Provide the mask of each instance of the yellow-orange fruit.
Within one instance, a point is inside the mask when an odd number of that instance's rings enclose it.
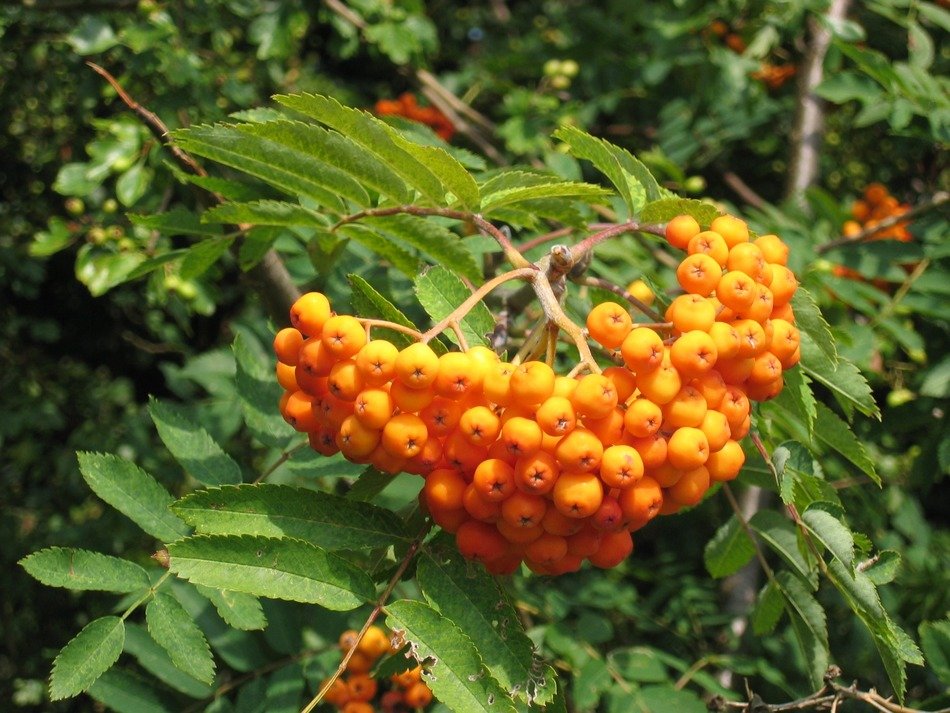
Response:
[[[709,445],[706,436],[700,429],[691,427],[682,427],[673,432],[669,439],[667,457],[671,465],[680,470],[690,470],[704,464],[709,456]]]
[[[474,473],[473,482],[479,494],[487,500],[496,501],[504,500],[515,492],[514,467],[498,459],[487,459],[479,463]]]
[[[544,362],[532,361],[519,365],[510,376],[509,388],[514,402],[521,405],[536,405],[541,403],[553,394],[555,378],[553,369]]]
[[[603,487],[602,482],[596,474],[585,472],[562,472],[556,482],[552,492],[554,504],[561,513],[570,517],[579,518],[590,517],[599,507],[603,499]]]
[[[713,231],[703,231],[692,238],[687,247],[687,253],[692,254],[702,253],[708,255],[712,258],[722,267],[725,265],[729,252],[729,248],[724,239],[721,235]]]
[[[621,346],[621,353],[627,368],[638,374],[654,370],[661,365],[664,352],[663,340],[654,330],[644,327],[639,327],[632,330],[627,336]]]
[[[403,413],[393,417],[383,428],[381,444],[388,453],[393,456],[407,459],[416,455],[420,452],[428,437],[428,433],[425,425],[419,417],[413,414],[407,414]]]
[[[737,476],[745,461],[745,454],[737,441],[731,439],[719,450],[711,453],[705,465],[713,482],[722,482],[732,480]]]
[[[424,389],[432,384],[438,373],[439,360],[434,351],[426,344],[419,342],[412,344],[401,350],[395,360],[395,377],[407,387],[417,389]]]
[[[600,476],[606,486],[612,488],[628,488],[643,477],[644,471],[643,461],[640,455],[633,447],[626,445],[612,445],[605,450],[600,464]]]
[[[716,287],[722,275],[722,267],[715,259],[705,253],[698,253],[688,256],[680,263],[676,270],[677,280],[686,292],[705,297],[710,295]]]
[[[468,520],[460,525],[455,534],[457,546],[461,554],[467,558],[482,561],[489,561],[505,554],[508,549],[508,543],[495,526],[475,520]]]
[[[608,533],[603,536],[597,551],[587,558],[592,564],[600,568],[611,568],[615,567],[628,557],[633,550],[633,541],[629,532],[624,530]]]
[[[724,215],[716,218],[710,225],[710,229],[720,234],[725,240],[727,244],[731,248],[737,244],[749,241],[749,233],[747,224],[742,220],[730,215]]]
[[[699,233],[701,229],[697,221],[689,215],[681,215],[675,217],[668,222],[665,231],[666,238],[670,245],[677,248],[685,250],[693,237]]]
[[[605,302],[595,306],[587,316],[586,323],[589,335],[603,346],[609,349],[615,349],[619,347],[631,329],[632,321],[627,309],[615,302]]]
[[[544,433],[554,436],[563,436],[572,431],[576,426],[576,414],[570,399],[560,396],[551,396],[538,407],[535,417],[538,424]]]
[[[594,434],[586,430],[576,429],[560,440],[554,452],[562,471],[590,472],[595,470],[599,467],[603,453],[603,444]]]
[[[684,380],[699,376],[711,370],[715,365],[718,357],[718,353],[713,338],[706,332],[694,330],[685,333],[676,339],[670,348],[670,361]]]
[[[356,355],[367,342],[366,331],[356,318],[348,315],[336,315],[329,318],[325,323],[321,332],[321,340],[324,346],[339,360],[346,359]]]
[[[661,407],[649,399],[640,397],[636,399],[628,405],[624,418],[625,430],[634,437],[643,438],[654,434],[659,431],[662,423],[662,412]]]
[[[582,417],[603,418],[617,406],[618,396],[616,388],[610,380],[602,374],[588,374],[580,379],[577,387],[571,397],[571,402],[577,414]]]
[[[438,370],[437,375],[432,385],[437,394],[445,397],[458,398],[477,390],[481,387],[483,374],[481,369],[477,367],[472,358],[465,353],[459,352],[449,352],[438,358]]]
[[[674,331],[682,333],[693,330],[708,331],[716,319],[716,308],[711,300],[696,294],[687,294],[676,297],[671,303],[665,314],[666,319],[673,324]]]
[[[323,294],[316,292],[309,292],[298,298],[292,306],[290,312],[291,324],[306,336],[315,337],[319,336],[326,321],[330,318],[331,310],[329,301]]]

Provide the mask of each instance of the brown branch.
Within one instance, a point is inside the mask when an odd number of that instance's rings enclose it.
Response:
[[[655,326],[671,326],[670,323],[664,321],[663,316],[651,307],[634,296],[622,288],[604,279],[588,276],[571,280],[577,283],[592,287],[608,290],[623,298],[639,311],[655,321]],[[646,325],[634,323],[634,327],[646,326]]]
[[[646,233],[665,238],[665,226],[658,224],[641,224],[636,221],[626,221],[628,222],[611,225],[593,234],[571,247],[571,257],[574,263],[579,262],[590,251],[600,243],[626,233]]]
[[[756,208],[760,208],[767,204],[767,201],[763,198],[746,183],[742,178],[732,171],[727,171],[723,173],[723,179],[728,186],[747,203]]]
[[[802,69],[798,97],[798,109],[792,135],[791,158],[787,194],[804,207],[804,192],[817,181],[819,173],[819,157],[824,127],[824,102],[815,91],[824,78],[824,62],[832,40],[832,32],[815,17],[810,23],[812,38]],[[844,20],[851,0],[832,0],[824,17],[830,22]]]
[[[275,462],[252,481],[252,484],[256,484],[264,480],[268,477],[293,456],[293,454],[310,443],[306,440],[286,450],[279,456]]]
[[[939,209],[945,205],[950,199],[950,193],[939,192],[930,200],[916,206],[912,209],[902,214],[889,216],[851,236],[845,236],[822,244],[816,247],[816,253],[821,254],[836,248],[862,243],[867,241],[879,233],[898,224],[907,222],[931,211]]]

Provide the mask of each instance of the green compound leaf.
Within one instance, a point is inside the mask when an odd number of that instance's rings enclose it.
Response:
[[[174,505],[175,512],[202,534],[255,535],[278,538],[287,537],[306,541],[327,550],[382,547],[411,541],[411,537],[405,530],[401,520],[389,510],[311,489],[266,483],[200,490],[187,496]]]
[[[547,183],[529,186],[515,187],[503,189],[485,195],[482,201],[481,212],[486,215],[490,215],[493,210],[532,200],[554,198],[573,198],[592,201],[610,196],[611,192],[595,185],[577,182],[552,181]]]
[[[802,332],[800,344],[801,354],[800,367],[809,377],[827,387],[845,407],[855,407],[863,414],[880,418],[880,412],[874,400],[870,386],[858,368],[852,363],[844,359],[830,360],[827,355],[813,340],[809,334]],[[822,429],[818,428],[819,436]]]
[[[515,709],[508,695],[493,677],[489,676],[474,644],[455,624],[425,604],[416,601],[400,600],[387,605],[387,626],[394,631],[399,631],[410,645],[410,650],[414,658],[425,665],[424,679],[440,702],[451,710],[460,713],[514,713]]]
[[[54,662],[50,684],[50,696],[53,701],[75,696],[86,690],[107,670],[114,664],[122,652],[124,640],[124,621],[117,616],[105,616],[91,622],[78,633],[60,652]]]
[[[200,629],[192,618],[175,598],[159,591],[146,606],[146,620],[149,632],[153,639],[165,649],[175,666],[188,675],[205,683],[213,682],[215,665],[208,643]]]
[[[860,469],[877,484],[881,484],[880,478],[876,472],[874,463],[861,442],[844,421],[820,401],[817,405],[817,418],[815,430],[816,439],[835,450]]]
[[[388,234],[379,232],[371,227],[357,223],[345,224],[336,230],[336,234],[353,240],[375,253],[411,279],[418,275],[424,265],[423,261],[415,254],[406,248],[402,243],[395,240]]]
[[[198,215],[184,208],[179,207],[166,212],[147,215],[128,214],[128,218],[133,224],[158,231],[168,236],[187,235],[216,236],[221,234],[222,230],[220,226],[204,224]]]
[[[118,668],[114,668],[105,672],[88,690],[89,696],[110,710],[116,713],[176,713],[181,710],[181,701],[174,698],[147,679],[131,671]],[[193,698],[211,697],[213,690],[208,689],[208,693]],[[183,678],[181,673],[169,665],[176,672],[178,677]]]
[[[199,585],[195,589],[213,604],[218,614],[228,625],[241,630],[259,630],[266,627],[267,621],[259,599],[251,595],[239,592],[216,589]]]
[[[203,274],[215,264],[229,249],[234,241],[234,237],[223,237],[206,239],[189,248],[185,253],[182,259],[179,272],[182,279],[191,280]]]
[[[236,384],[242,412],[248,428],[256,439],[267,445],[283,448],[295,431],[280,415],[278,406],[283,390],[273,377],[272,366],[266,364],[251,347],[246,336],[238,332],[235,337],[232,347],[236,363]]]
[[[209,697],[215,692],[211,686],[183,673],[172,661],[168,653],[149,634],[145,626],[127,622],[124,651],[132,655],[145,670],[170,687],[193,698],[200,699]],[[96,683],[101,683],[103,678]]]
[[[474,179],[461,163],[442,147],[422,145],[411,140],[387,124],[394,142],[401,148],[427,167],[442,183],[444,192],[453,195],[462,208],[475,209],[479,204],[479,189]]]
[[[473,294],[456,275],[442,267],[437,266],[418,276],[415,282],[416,296],[435,324],[445,318],[468,298]],[[486,344],[486,335],[492,332],[495,326],[494,318],[485,303],[480,300],[475,306],[460,322],[461,329],[470,346]],[[443,333],[454,343],[458,343],[454,330],[448,329]]]
[[[815,503],[802,513],[802,521],[815,538],[836,558],[850,570],[854,564],[854,536],[848,527],[842,523],[839,519],[822,507],[823,503]]]
[[[775,582],[769,581],[759,593],[751,619],[754,633],[758,636],[766,635],[773,631],[785,610],[785,604],[784,597],[780,588]]]
[[[779,513],[772,510],[761,510],[753,516],[749,522],[752,529],[762,538],[764,542],[784,560],[802,580],[811,584],[812,588],[816,587],[815,568],[804,557],[799,547],[797,531],[793,523]]]
[[[670,198],[649,202],[640,213],[640,223],[665,223],[680,215],[688,215],[692,217],[702,226],[707,227],[721,214],[713,205],[694,199]]]
[[[526,634],[514,608],[495,579],[483,568],[465,560],[451,544],[444,539],[425,549],[417,563],[417,580],[427,601],[471,639],[493,678],[512,695],[542,705],[552,700],[556,690],[554,670],[535,659],[533,644]]]
[[[82,549],[51,547],[34,553],[18,562],[30,575],[47,586],[61,587],[74,590],[91,590],[117,592],[133,592],[147,589],[150,585],[148,574],[142,567],[126,560]]]
[[[309,227],[326,228],[329,222],[318,213],[298,204],[274,200],[260,200],[249,202],[230,202],[213,207],[202,214],[202,221],[206,223],[244,224],[291,227]]]
[[[789,615],[795,637],[800,645],[811,683],[816,689],[820,686],[829,663],[829,650],[827,636],[827,625],[824,611],[819,603],[800,580],[785,572],[781,572],[775,577],[785,599],[785,608]]]
[[[317,604],[329,609],[344,611],[351,610],[372,599],[376,593],[373,583],[365,572],[342,558],[305,541],[251,536],[205,535],[188,538],[169,545],[170,570],[195,584],[250,594],[256,596]]]
[[[803,288],[799,286],[792,298],[791,302],[794,312],[796,325],[802,334],[807,335],[811,340],[824,354],[827,360],[833,365],[837,363],[838,357],[834,339],[829,326],[820,311],[814,297]]]
[[[414,329],[415,325],[394,305],[363,278],[355,274],[348,274],[347,278],[352,290],[351,301],[356,312],[364,317],[381,319]],[[379,335],[401,348],[409,345],[414,341],[410,336],[401,332],[379,328],[374,328],[374,338]]]
[[[876,585],[880,585],[887,584],[894,580],[901,566],[901,557],[900,553],[894,550],[881,550],[872,562],[864,571],[867,577]]]
[[[170,542],[191,534],[191,529],[168,509],[175,500],[167,490],[150,475],[135,464],[111,454],[81,452],[77,454],[82,476],[91,489],[104,501],[136,523],[142,530],[164,543]]]
[[[943,685],[950,686],[950,617],[942,620],[923,622],[918,629],[922,648],[928,665],[934,672]]]
[[[149,413],[163,442],[182,467],[197,480],[207,485],[217,485],[239,483],[242,479],[240,467],[211,437],[205,429],[191,421],[180,408],[169,403],[152,398],[148,407]]]
[[[708,572],[715,578],[722,578],[735,573],[749,562],[755,554],[755,544],[750,540],[737,516],[733,515],[724,525],[719,528],[713,537],[707,544],[704,551],[704,561]]]

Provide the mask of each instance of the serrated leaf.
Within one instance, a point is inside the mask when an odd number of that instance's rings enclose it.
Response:
[[[53,547],[38,551],[19,561],[20,565],[33,577],[47,586],[61,587],[74,590],[88,590],[118,592],[132,592],[148,589],[150,582],[147,572],[140,566],[130,561],[82,549]]]
[[[776,575],[776,581],[785,599],[785,608],[789,615],[796,638],[799,642],[812,686],[816,689],[820,686],[828,666],[829,656],[826,619],[824,611],[819,603],[800,581],[786,572],[781,572]]]
[[[202,535],[181,540],[169,546],[170,570],[195,584],[247,593],[257,596],[318,604],[328,609],[344,611],[354,609],[374,597],[375,589],[367,574],[344,559],[304,541],[250,536]]]
[[[858,438],[850,429],[847,424],[825,405],[817,402],[817,418],[815,432],[816,439],[838,452],[857,467],[877,484],[882,484],[875,470],[874,463]]]
[[[145,615],[149,633],[155,641],[165,649],[175,666],[188,675],[205,683],[211,683],[214,678],[214,660],[207,642],[202,632],[192,618],[175,598],[163,592],[157,592],[146,607]]]
[[[241,630],[259,630],[266,627],[267,621],[261,603],[258,598],[251,595],[239,592],[218,589],[197,585],[196,590],[211,602],[220,616],[228,625]]]
[[[149,681],[128,670],[114,668],[105,672],[88,690],[89,696],[110,710],[119,713],[173,713],[179,710],[180,701],[173,700]],[[214,692],[209,690],[206,696]]]
[[[240,467],[212,438],[204,428],[191,421],[180,408],[169,403],[152,398],[149,403],[148,410],[162,441],[182,467],[196,479],[207,485],[217,485],[239,483],[242,479]]]
[[[171,132],[174,143],[189,153],[205,157],[253,176],[292,196],[305,196],[338,213],[342,213],[345,208],[338,191],[331,187],[321,177],[327,168],[325,164],[299,152],[263,138],[250,135],[234,125],[217,124],[213,126],[198,126]]]
[[[143,668],[165,684],[193,698],[201,699],[211,696],[214,691],[212,687],[184,674],[172,661],[169,655],[149,634],[145,626],[127,622],[124,646],[124,651],[133,656]]]
[[[436,266],[419,275],[415,282],[415,292],[423,307],[435,323],[444,319],[473,294],[457,276],[442,267]],[[486,344],[486,335],[492,332],[495,326],[494,318],[485,303],[480,300],[470,312],[460,320],[460,327],[470,346]],[[445,334],[453,342],[458,343],[457,337],[452,329],[446,329]]]
[[[201,218],[204,223],[244,224],[295,227],[313,227],[326,228],[329,222],[316,212],[298,204],[274,200],[258,200],[250,202],[233,202],[221,204],[211,208],[203,213]]]
[[[107,670],[115,663],[122,651],[124,639],[124,621],[117,616],[106,616],[94,620],[84,627],[60,652],[54,662],[50,684],[50,696],[53,701],[72,697],[86,690]]]
[[[479,189],[474,179],[458,160],[441,147],[420,144],[410,140],[394,129],[390,128],[390,132],[395,144],[415,158],[429,169],[441,182],[445,192],[453,194],[461,207],[474,210],[480,203]]]
[[[722,578],[735,573],[748,563],[755,554],[755,545],[749,538],[737,515],[733,515],[724,525],[720,527],[704,548],[704,560],[708,573],[715,578]]]
[[[708,226],[720,215],[720,211],[713,205],[693,199],[675,198],[667,198],[649,202],[642,210],[639,217],[641,223],[665,223],[680,215],[688,215],[692,217],[702,226]]]
[[[445,204],[445,190],[441,181],[424,165],[397,144],[392,137],[390,127],[369,113],[344,106],[332,98],[310,94],[278,95],[273,98],[279,103],[312,118],[326,125],[369,150],[378,161],[386,165],[430,201],[438,205]]]
[[[490,215],[498,208],[507,207],[530,200],[556,198],[560,199],[571,198],[587,201],[595,201],[610,195],[610,191],[595,185],[577,182],[553,181],[543,184],[502,189],[483,196],[481,206],[481,212],[486,215]]]
[[[816,503],[803,512],[801,518],[805,526],[824,547],[847,568],[852,568],[854,563],[854,538],[849,528],[833,515],[822,508],[820,503]]]
[[[751,527],[773,551],[777,553],[787,564],[791,566],[795,573],[805,581],[811,583],[812,588],[816,587],[814,567],[805,559],[799,548],[797,531],[793,523],[773,510],[761,510],[752,517],[749,522]]]
[[[200,276],[213,266],[228,250],[234,241],[234,237],[222,237],[203,240],[187,249],[182,259],[179,272],[182,279],[191,280]]]
[[[295,431],[283,418],[280,414],[278,406],[283,391],[268,367],[257,356],[252,350],[244,334],[238,333],[235,337],[232,347],[236,363],[236,384],[242,412],[246,424],[253,435],[264,444],[276,447],[284,447]]]
[[[134,464],[111,454],[80,452],[78,458],[80,471],[85,481],[97,496],[117,510],[128,517],[147,533],[164,543],[170,542],[190,534],[191,529],[168,509],[175,499],[153,477]]]
[[[258,226],[245,232],[238,251],[238,263],[241,270],[246,272],[261,262],[283,231],[272,226]]]
[[[404,247],[401,243],[395,241],[388,235],[380,232],[370,227],[355,223],[351,223],[337,228],[336,233],[359,243],[390,263],[395,268],[411,279],[419,273],[424,264],[422,260]]]
[[[431,262],[458,273],[476,282],[482,280],[482,272],[471,253],[464,247],[459,236],[435,222],[411,215],[396,215],[383,217],[370,217],[362,220],[361,224],[369,226],[417,249],[430,258]]]
[[[287,537],[306,541],[327,550],[382,547],[410,541],[411,537],[405,530],[400,519],[391,511],[311,489],[265,483],[200,490],[180,500],[174,507],[175,512],[202,534],[257,535],[276,538]]]
[[[815,471],[815,463],[812,455],[802,444],[795,441],[788,441],[781,444],[772,454],[772,460],[779,477],[779,493],[782,500],[785,504],[799,504],[796,500],[796,496],[801,490],[798,486],[805,483],[805,491],[814,490],[808,486],[811,482],[819,479]]]
[[[829,326],[821,313],[813,296],[799,285],[792,298],[791,302],[795,316],[795,323],[800,332],[809,336],[814,344],[818,346],[832,364],[836,363],[838,358],[835,342]]]
[[[552,699],[556,689],[554,671],[548,665],[538,669],[532,642],[525,633],[514,608],[494,578],[481,567],[472,567],[470,562],[461,557],[454,545],[444,540],[426,547],[417,563],[417,581],[428,603],[456,625],[471,640],[491,675],[506,691],[518,691],[517,698],[528,696],[538,705],[544,705]]]
[[[826,353],[815,344],[810,335],[802,331],[800,340],[801,358],[800,367],[809,377],[827,387],[839,401],[855,407],[863,414],[880,418],[880,412],[874,400],[870,386],[858,368],[849,361],[840,358],[833,362],[827,357]]]
[[[298,662],[279,669],[267,678],[265,700],[261,710],[271,713],[297,713],[301,710],[303,694],[308,680],[304,677],[303,668]]]
[[[768,581],[759,594],[751,618],[753,633],[757,636],[762,636],[772,632],[780,619],[782,614],[785,610],[785,600],[780,588],[774,581]]]
[[[774,402],[794,414],[797,421],[805,426],[809,436],[813,436],[815,420],[817,416],[816,399],[809,385],[809,381],[800,365],[783,372],[784,387]]]
[[[922,648],[928,666],[945,686],[950,686],[950,617],[937,621],[928,621],[921,623],[918,629]]]
[[[455,624],[422,602],[400,600],[387,605],[387,627],[399,631],[410,644],[413,657],[418,661],[426,664],[423,678],[437,699],[450,710],[462,713],[514,713],[515,709],[507,694],[491,676],[487,675],[477,649]]]
[[[356,312],[364,317],[381,319],[414,329],[415,325],[394,305],[363,278],[355,274],[348,274],[347,278],[352,290],[351,301]],[[400,348],[407,346],[414,341],[411,337],[401,332],[379,328],[374,328],[374,337],[378,334]]]
[[[558,129],[553,136],[568,144],[574,156],[588,160],[609,179],[626,202],[631,215],[638,214],[644,201],[651,202],[665,197],[656,180],[645,166],[627,151],[601,139],[596,138],[574,127],[566,126]],[[643,189],[642,197],[637,189]]]
[[[368,467],[355,481],[346,495],[347,499],[362,502],[369,502],[378,495],[393,482],[393,476],[378,470],[372,467]]]
[[[882,550],[877,555],[872,564],[863,570],[865,574],[875,585],[881,585],[889,583],[894,580],[900,568],[901,562],[901,557],[900,553],[894,550]]]
[[[222,234],[220,226],[203,224],[199,216],[184,208],[178,207],[166,212],[147,215],[130,214],[126,215],[132,223],[139,226],[158,231],[167,236],[189,235],[213,236]]]

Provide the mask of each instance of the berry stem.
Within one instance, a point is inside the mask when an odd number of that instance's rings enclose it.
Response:
[[[664,226],[660,224],[642,224],[636,221],[626,221],[628,222],[611,225],[589,236],[571,248],[571,256],[574,263],[581,261],[586,254],[600,243],[626,233],[637,232],[648,233],[661,237],[665,236]]]
[[[579,284],[608,290],[620,296],[626,300],[638,310],[658,323],[666,324],[661,314],[622,288],[604,279],[589,276],[585,276],[573,281]]]
[[[416,329],[388,321],[384,320],[359,317],[356,317],[357,321],[369,328],[376,327],[388,329],[402,333],[412,337],[418,340],[422,340],[423,334]]]

